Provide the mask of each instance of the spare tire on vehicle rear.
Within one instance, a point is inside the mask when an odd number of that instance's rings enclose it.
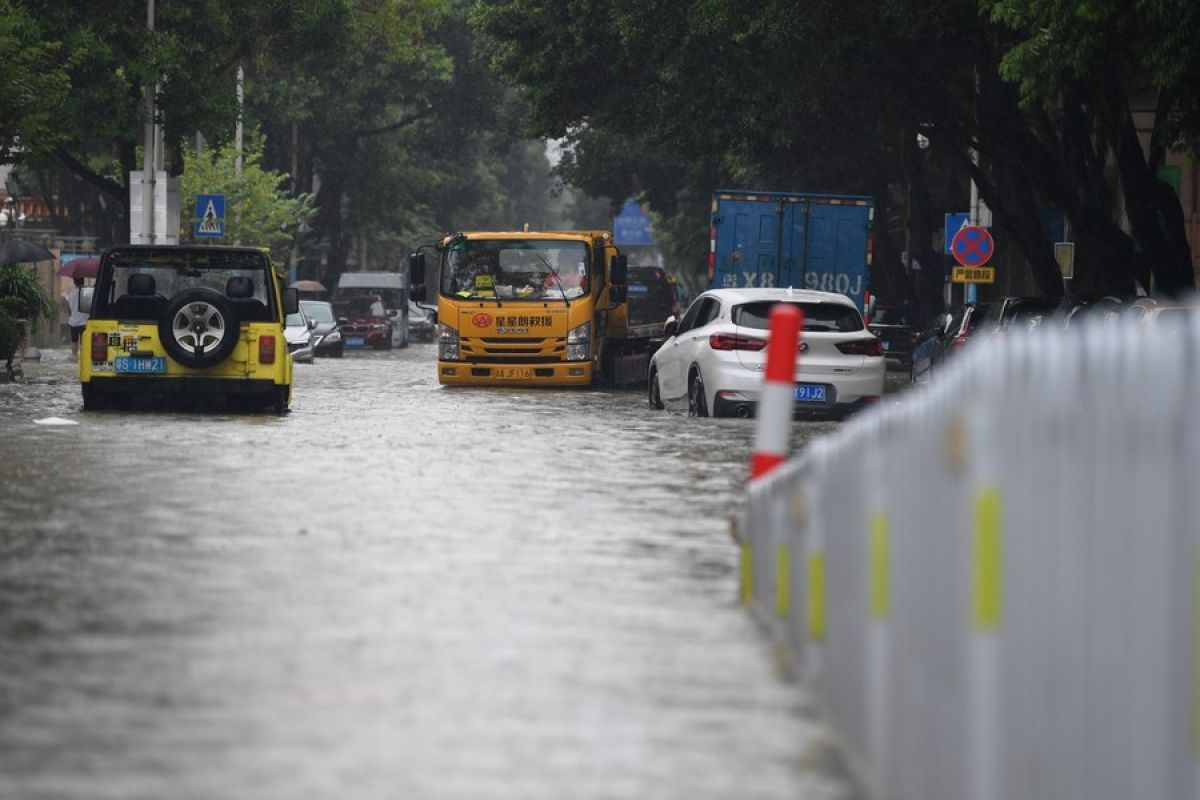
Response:
[[[240,322],[232,305],[224,295],[207,288],[195,288],[180,293],[171,299],[158,325],[160,340],[165,350],[172,359],[187,367],[200,368],[215,366],[231,354],[240,336]]]

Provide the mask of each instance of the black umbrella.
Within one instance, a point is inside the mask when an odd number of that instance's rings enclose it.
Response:
[[[12,264],[53,260],[57,258],[42,245],[27,241],[9,240],[0,243],[0,264]]]

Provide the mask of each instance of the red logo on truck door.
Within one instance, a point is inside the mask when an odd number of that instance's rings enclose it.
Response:
[[[475,327],[480,328],[487,328],[492,326],[493,322],[493,318],[491,315],[484,313],[478,313],[472,317],[472,322]]]

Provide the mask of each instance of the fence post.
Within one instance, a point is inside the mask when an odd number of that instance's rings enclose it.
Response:
[[[792,303],[777,303],[770,312],[770,335],[765,376],[758,404],[756,437],[750,476],[752,480],[762,477],[787,459],[791,424],[794,411],[795,364],[800,332],[803,326],[803,312]]]

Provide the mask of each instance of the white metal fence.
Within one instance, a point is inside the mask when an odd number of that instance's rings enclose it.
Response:
[[[873,797],[890,800],[1117,800],[1200,798],[1200,332],[1195,320],[1175,330],[1092,326],[1015,335],[969,347],[929,384],[854,419],[751,487],[743,539],[743,599],[761,611],[775,636],[791,648],[831,723],[839,730]]]

